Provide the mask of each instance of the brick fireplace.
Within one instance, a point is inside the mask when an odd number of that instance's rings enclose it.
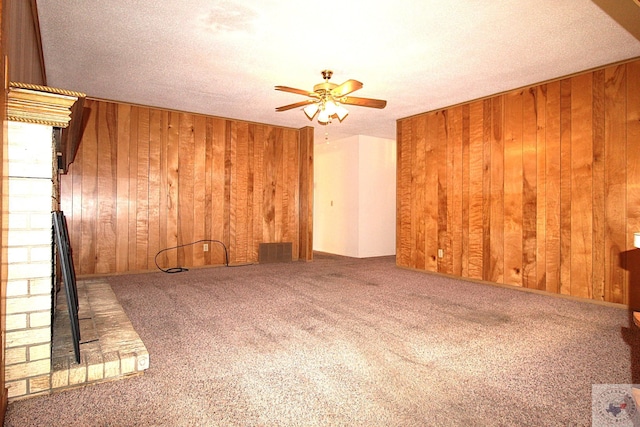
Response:
[[[81,341],[80,363],[76,363],[73,353],[69,321],[64,296],[58,297],[54,279],[55,253],[52,248],[53,237],[51,211],[59,209],[57,176],[73,159],[71,136],[62,133],[70,127],[75,105],[82,108],[83,94],[43,87],[11,83],[7,107],[8,125],[7,163],[5,167],[2,221],[7,238],[5,247],[6,273],[5,366],[5,383],[9,399],[22,398],[89,383],[115,379],[143,372],[149,365],[149,355],[108,284],[98,279],[78,280],[78,294]],[[54,316],[55,306],[63,308]]]

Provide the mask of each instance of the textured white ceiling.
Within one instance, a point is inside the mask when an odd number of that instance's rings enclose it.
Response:
[[[397,119],[620,61],[640,56],[640,8],[631,0],[398,0],[391,2],[356,0],[329,3],[296,0],[37,0],[48,85],[82,92],[95,97],[299,128],[312,124],[316,129],[316,142],[358,134],[394,139]],[[323,126],[310,122],[299,109],[276,113],[275,107],[304,100],[303,96],[273,90],[277,84],[309,90],[322,80],[320,70],[332,68],[334,84],[353,78],[365,84],[354,96],[385,99],[389,102],[384,110],[355,107],[344,121]]]

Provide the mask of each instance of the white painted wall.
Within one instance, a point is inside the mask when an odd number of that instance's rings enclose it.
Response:
[[[395,255],[396,249],[396,140],[360,136],[359,165],[359,205],[358,214],[359,234],[358,257],[370,257],[388,255]]]
[[[327,144],[315,144],[314,152],[314,250],[353,257],[369,257],[395,254],[396,144],[394,140],[370,137],[361,135],[333,141]]]

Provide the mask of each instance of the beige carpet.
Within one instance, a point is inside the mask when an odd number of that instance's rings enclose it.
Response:
[[[11,403],[6,416],[5,426],[518,426],[591,425],[591,384],[633,382],[638,373],[637,334],[627,310],[458,280],[396,268],[393,257],[357,259],[318,255],[314,262],[194,270],[178,274],[155,273],[107,278],[149,352],[151,365],[143,376]]]

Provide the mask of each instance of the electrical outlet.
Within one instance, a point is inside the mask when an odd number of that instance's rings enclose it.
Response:
[[[438,258],[443,258],[444,254],[444,250],[441,248],[439,248],[438,251]]]
[[[204,243],[203,248],[204,252],[205,252],[209,251],[209,247],[208,243]]]

